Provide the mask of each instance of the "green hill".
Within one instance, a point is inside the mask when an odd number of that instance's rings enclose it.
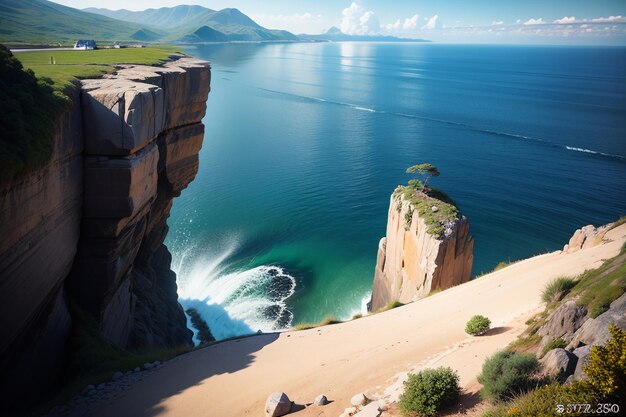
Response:
[[[139,25],[112,19],[104,16],[89,13],[44,0],[3,0],[0,4],[0,19],[1,23],[0,36],[0,42],[7,43],[70,43],[82,38],[93,39],[100,41],[121,41],[138,40],[132,36],[142,30],[157,34],[160,38],[164,34],[155,28],[143,28]]]
[[[243,41],[298,40],[297,36],[287,31],[266,29],[236,8],[227,8],[217,11],[199,6],[182,5],[173,7],[165,7],[157,9],[148,9],[140,12],[124,10],[113,11],[100,8],[88,8],[83,11],[100,14],[107,17],[142,25],[152,23],[169,32],[162,40],[169,41],[198,42]],[[223,33],[223,37],[214,32]]]
[[[201,6],[181,5],[174,7],[165,7],[157,9],[147,9],[143,11],[132,11],[123,9],[115,11],[103,8],[88,8],[82,10],[85,12],[93,13],[119,20],[145,25],[152,25],[164,28],[172,28],[183,25],[200,27],[205,16],[215,11]]]
[[[61,44],[72,43],[78,39],[94,39],[101,42],[126,41],[155,42],[183,42],[187,43],[241,41],[267,41],[298,40],[298,37],[287,31],[265,29],[236,8],[228,8],[217,11],[200,6],[191,6],[185,5],[140,11],[119,10],[115,11],[101,8],[92,8],[80,10],[64,6],[45,0],[0,0],[0,43]]]

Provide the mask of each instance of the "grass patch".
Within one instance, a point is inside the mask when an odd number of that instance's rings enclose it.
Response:
[[[610,225],[609,230],[611,230],[620,226],[626,223],[626,216],[621,216],[621,217]]]
[[[491,272],[495,272],[505,268],[518,262],[519,261],[501,261],[495,266]]]
[[[458,219],[459,211],[455,204],[446,194],[439,190],[432,188],[427,188],[424,192],[419,189],[419,185],[416,185],[410,182],[410,185],[404,186],[399,186],[394,193],[397,199],[401,197],[410,203],[412,209],[417,211],[419,215],[425,222],[427,229],[427,233],[436,236],[440,238],[444,236],[446,225]],[[413,212],[406,217],[407,227],[411,225]],[[437,207],[437,212],[431,209],[435,206]]]
[[[391,301],[385,306],[376,311],[376,313],[380,313],[383,312],[403,306],[404,304],[396,300],[395,301]]]
[[[507,349],[514,352],[523,353],[532,352],[536,351],[541,341],[541,337],[537,334],[533,334],[519,337],[508,345]]]
[[[32,69],[38,77],[47,77],[52,79],[57,89],[63,89],[72,84],[76,79],[95,78],[115,71],[115,65],[124,64],[151,65],[160,65],[167,61],[172,55],[180,54],[180,48],[173,46],[164,45],[142,48],[104,49],[89,51],[59,51],[55,50],[45,51],[27,51],[14,54],[22,63],[24,67]],[[51,58],[56,63],[51,64]]]
[[[542,300],[547,303],[559,301],[576,285],[576,280],[569,277],[562,276],[554,279],[547,284],[542,293]]]
[[[611,303],[626,292],[626,253],[622,252],[620,255],[610,260],[604,262],[603,265],[596,269],[587,271],[580,276],[578,282],[571,292],[578,297],[577,303],[587,308],[590,317],[594,318],[607,311]]]
[[[550,341],[546,344],[542,350],[541,355],[541,357],[545,356],[546,353],[553,349],[555,349],[559,348],[563,349],[567,346],[567,342],[563,339],[562,338],[558,338]]]
[[[327,316],[326,318],[319,322],[315,323],[301,323],[294,326],[293,325],[293,329],[298,331],[302,330],[306,330],[323,326],[335,324],[342,323],[342,321],[338,320],[332,316]]]

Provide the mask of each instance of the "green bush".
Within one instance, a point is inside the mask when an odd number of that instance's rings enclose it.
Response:
[[[475,336],[483,334],[490,329],[491,322],[488,318],[481,315],[474,315],[467,323],[464,331],[468,334]]]
[[[525,391],[532,387],[534,382],[533,377],[539,369],[539,365],[535,355],[524,353],[517,353],[507,350],[503,350],[493,355],[484,362],[481,375],[478,376],[478,380],[483,386],[481,393],[484,399],[495,400],[502,400],[510,398],[514,395]]]
[[[544,302],[548,303],[561,300],[576,284],[575,280],[569,277],[558,277],[549,282],[544,289],[542,294],[542,298]]]
[[[598,392],[604,397],[608,399],[626,399],[626,331],[621,329],[614,325],[608,326],[612,337],[604,346],[594,346],[589,357],[589,361],[583,368],[588,377],[588,383]]]
[[[455,403],[460,395],[459,378],[458,374],[450,368],[441,367],[436,369],[428,369],[415,374],[411,374],[405,384],[405,390],[401,396],[398,405],[403,414],[409,416],[432,416],[442,409]]]

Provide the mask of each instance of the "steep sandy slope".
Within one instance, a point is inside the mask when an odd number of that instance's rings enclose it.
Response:
[[[322,408],[310,408],[295,415],[337,416],[348,406],[352,395],[362,391],[381,392],[394,381],[394,376],[418,365],[448,365],[460,371],[463,385],[471,387],[485,357],[502,348],[520,332],[526,319],[541,307],[540,294],[546,282],[560,275],[575,275],[600,265],[603,260],[617,255],[626,238],[626,224],[607,233],[604,244],[570,253],[555,252],[530,258],[499,271],[397,309],[346,323],[304,331],[262,335],[223,343],[185,355],[154,372],[106,405],[82,414],[93,416],[206,416],[217,417],[262,415],[263,405],[268,394],[276,390],[283,390],[298,404],[310,402],[321,392],[334,402]],[[476,339],[467,338],[463,330],[468,317],[478,313],[488,316],[499,329],[486,336]]]

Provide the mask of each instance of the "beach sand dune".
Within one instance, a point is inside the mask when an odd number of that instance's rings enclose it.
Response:
[[[432,366],[450,366],[460,373],[462,385],[470,392],[478,389],[476,377],[486,357],[503,348],[523,331],[525,321],[542,308],[541,293],[546,283],[557,276],[566,275],[575,276],[618,254],[626,238],[626,224],[608,232],[602,245],[567,254],[557,252],[536,256],[467,283],[393,310],[344,323],[309,330],[260,335],[222,343],[182,356],[149,375],[109,403],[89,412],[90,416],[122,417],[157,416],[177,417],[200,416],[220,417],[239,416],[262,416],[265,398],[273,391],[285,391],[296,404],[310,403],[319,394],[325,394],[333,403],[323,407],[312,407],[294,414],[298,416],[337,416],[349,405],[351,396],[360,392],[397,396],[401,384],[396,377],[413,369]],[[464,332],[465,323],[474,313],[490,317],[495,328],[485,336],[470,339]]]

